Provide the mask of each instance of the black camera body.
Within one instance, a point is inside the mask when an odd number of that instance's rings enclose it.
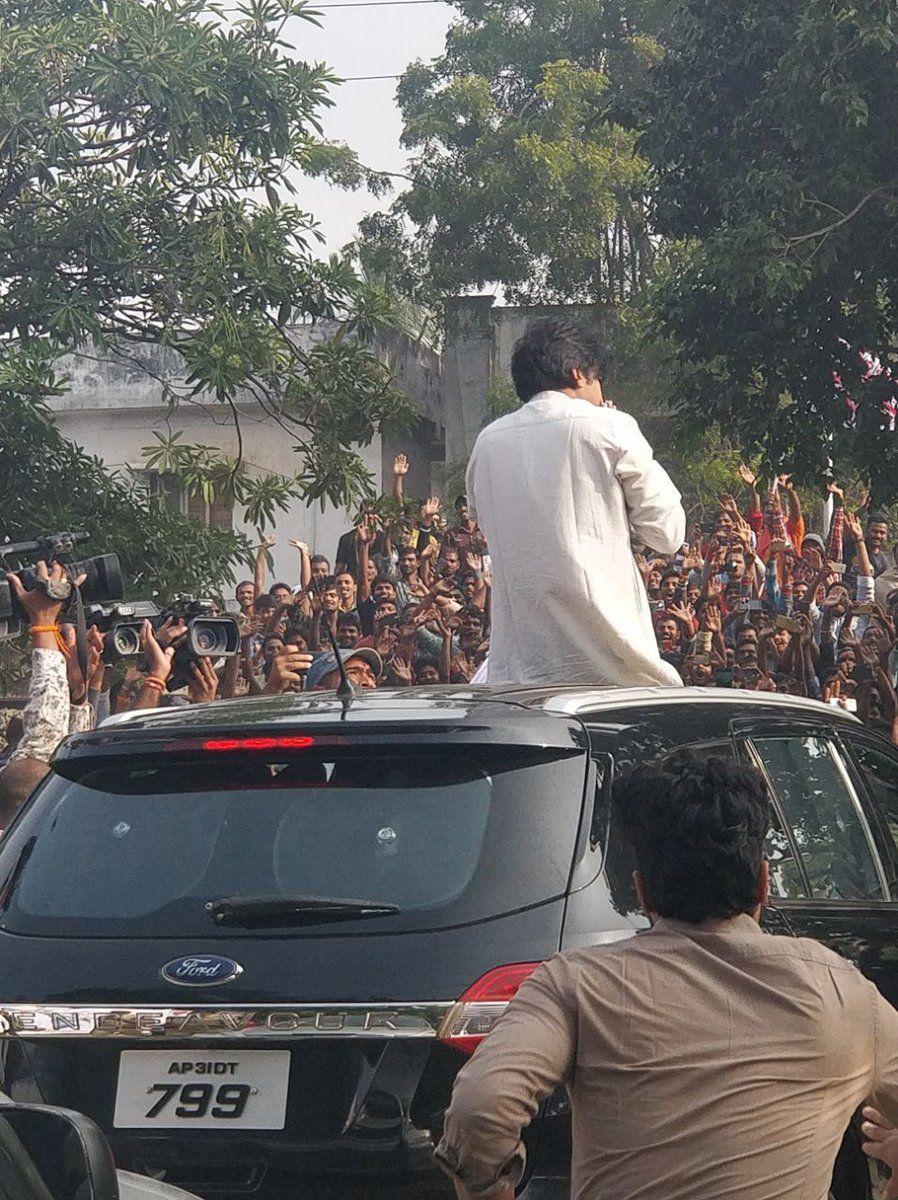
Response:
[[[94,626],[105,635],[103,661],[110,665],[127,658],[138,658],[141,653],[141,630],[144,620],[149,619],[153,625],[158,623],[159,608],[150,601],[100,603],[85,605],[85,621],[88,626]]]
[[[224,659],[233,657],[240,652],[240,631],[237,621],[231,616],[218,614],[218,605],[214,600],[181,594],[173,597],[168,607],[161,615],[161,622],[173,617],[186,622],[186,633],[177,646],[172,665],[172,672],[169,682],[169,690],[176,690],[191,682],[190,667],[201,658]]]
[[[90,535],[84,532],[60,532],[42,536],[32,541],[0,545],[0,565],[3,571],[16,574],[25,589],[30,592],[38,588],[47,590],[46,582],[40,579],[29,565],[42,560],[50,565],[71,554],[76,544],[88,540]],[[67,561],[66,566],[71,579],[83,574],[86,578],[80,589],[84,603],[106,603],[122,599],[123,583],[119,558],[116,554],[106,554],[79,561]],[[19,603],[8,581],[0,577],[0,639],[17,637],[24,629],[29,617]],[[60,581],[53,586],[58,598],[68,605],[74,595],[74,588],[70,581]]]

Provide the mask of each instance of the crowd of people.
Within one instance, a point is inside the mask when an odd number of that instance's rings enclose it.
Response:
[[[225,660],[200,659],[191,665],[184,686],[171,690],[172,659],[185,627],[180,620],[143,628],[143,656],[117,672],[104,660],[102,632],[89,631],[87,681],[70,646],[75,632],[62,621],[62,605],[40,588],[27,593],[14,581],[31,623],[34,648],[28,705],[7,731],[9,762],[22,776],[21,787],[34,785],[62,736],[133,708],[336,688],[341,666],[356,689],[475,683],[489,653],[492,585],[489,548],[464,495],[457,498],[448,517],[440,500],[429,497],[417,507],[418,522],[391,529],[370,508],[341,540],[333,560],[295,539],[297,579],[266,584],[266,561],[276,539],[269,535],[258,549],[254,580],[241,580],[236,589],[241,652]],[[810,697],[845,707],[898,744],[898,546],[891,546],[887,516],[870,510],[862,516],[847,512],[839,487],[829,484],[822,532],[807,531],[799,497],[788,476],[781,476],[763,489],[748,468],[741,468],[744,502],[722,493],[713,521],[705,530],[695,525],[678,553],[664,557],[647,547],[635,548],[635,561],[645,586],[659,652],[688,686],[741,688]],[[409,462],[401,454],[394,462],[394,495],[401,499]]]
[[[898,561],[885,514],[869,511],[863,518],[845,510],[841,489],[830,484],[824,512],[825,533],[807,531],[798,494],[788,476],[781,476],[761,495],[752,472],[742,467],[745,503],[724,493],[709,529],[691,528],[688,542],[673,557],[642,548],[634,556],[646,588],[659,652],[689,686],[739,688],[804,696],[842,705],[898,742],[898,641]],[[264,589],[264,549],[260,550],[256,582],[243,581],[236,591],[245,631],[237,689],[249,693],[334,687],[337,668],[325,628],[331,625],[352,681],[366,688],[470,683],[488,655],[492,585],[488,547],[463,495],[457,499],[452,520],[443,519],[441,501],[429,498],[420,505],[420,523],[395,545],[394,535],[368,516],[342,540],[334,562],[294,541],[300,560],[300,586],[280,582]],[[394,466],[399,484],[409,465],[401,456]]]

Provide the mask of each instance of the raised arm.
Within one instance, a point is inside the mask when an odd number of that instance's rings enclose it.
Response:
[[[405,454],[400,454],[395,457],[393,467],[393,496],[400,504],[403,500],[404,494],[404,480],[408,473],[409,469],[409,460]]]
[[[262,541],[257,549],[255,562],[254,577],[255,594],[257,598],[262,595],[265,590],[266,580],[266,565],[268,552],[276,543],[276,534],[268,534],[263,536]]]
[[[374,534],[373,520],[369,518],[363,518],[356,532],[357,546],[357,574],[356,578],[357,590],[357,603],[362,604],[370,598],[371,588],[368,576],[368,569],[370,557],[370,549]]]
[[[312,576],[311,567],[311,556],[310,549],[307,543],[294,539],[290,539],[289,545],[299,551],[301,559],[300,568],[300,587],[303,593],[307,591],[311,583]]]

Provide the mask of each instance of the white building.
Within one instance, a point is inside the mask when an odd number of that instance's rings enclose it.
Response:
[[[181,431],[183,443],[215,446],[229,454],[237,454],[237,440],[231,410],[208,397],[168,407],[164,400],[164,382],[183,379],[183,363],[172,350],[144,347],[137,349],[134,362],[99,355],[89,348],[63,359],[57,369],[70,383],[67,393],[48,402],[61,433],[101,459],[109,470],[147,476],[142,450],[155,444],[154,432]],[[394,454],[404,451],[412,463],[406,493],[418,497],[432,492],[444,456],[439,356],[401,333],[384,332],[373,349],[396,372],[396,385],[408,395],[421,417],[416,431],[395,444],[379,436],[359,451],[379,487],[390,489]],[[298,554],[287,545],[289,538],[301,539],[333,561],[339,537],[350,527],[350,515],[341,509],[296,501],[291,510],[277,517],[278,543],[274,551],[275,577],[290,582],[298,581]],[[250,469],[293,476],[300,466],[288,435],[249,398],[238,403],[245,461]],[[219,501],[208,507],[200,497],[188,497],[179,491],[176,498],[182,509],[210,523],[243,529],[239,513]],[[297,339],[306,344],[331,332],[326,324],[297,328]],[[151,475],[151,484],[171,491],[174,481]]]

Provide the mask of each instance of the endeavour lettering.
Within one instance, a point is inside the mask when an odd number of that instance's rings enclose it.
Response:
[[[0,1005],[0,1041],[12,1037],[46,1037],[183,1038],[203,1037],[215,1039],[288,1036],[435,1037],[453,1001],[394,1007],[338,1006],[242,1009],[207,1006],[126,1009],[71,1005],[59,1007],[30,1004]]]

